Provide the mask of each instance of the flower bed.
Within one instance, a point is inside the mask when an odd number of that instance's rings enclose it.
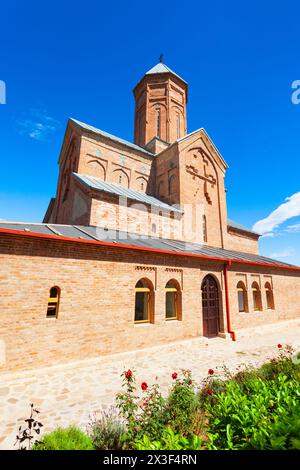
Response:
[[[178,370],[170,372],[170,388],[167,396],[163,396],[157,383],[150,384],[144,380],[138,385],[134,369],[128,369],[122,373],[122,391],[116,395],[116,406],[92,419],[87,430],[88,441],[79,433],[59,431],[59,439],[55,436],[55,447],[61,445],[65,448],[74,448],[74,443],[68,443],[68,435],[76,436],[85,448],[91,448],[90,441],[94,449],[122,449],[155,450],[206,449],[211,450],[276,449],[287,450],[300,448],[300,355],[295,355],[291,347],[277,344],[277,355],[258,368],[249,367],[239,367],[234,374],[225,367],[219,370],[210,368],[207,372],[207,376],[201,384],[195,383],[190,370]],[[19,444],[23,446],[27,436],[40,432],[41,423],[31,417],[28,424],[31,428],[20,433]],[[39,448],[47,450],[47,441],[54,447],[53,439],[45,435],[40,438]],[[29,442],[31,447],[31,436]]]

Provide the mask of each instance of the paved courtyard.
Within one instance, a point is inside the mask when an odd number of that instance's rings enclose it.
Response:
[[[129,368],[136,370],[138,382],[145,381],[151,384],[157,376],[164,393],[172,383],[171,373],[182,368],[191,369],[196,380],[200,382],[206,375],[209,368],[220,369],[224,363],[233,370],[240,364],[259,364],[278,353],[277,344],[289,344],[300,350],[300,319],[246,329],[238,333],[237,341],[233,342],[229,339],[216,338],[212,339],[200,338],[182,341],[159,347],[108,356],[31,371],[6,374],[0,375],[0,449],[12,448],[18,427],[29,414],[31,401],[41,411],[40,418],[47,432],[59,425],[63,426],[75,423],[84,429],[89,421],[89,415],[113,404],[115,395],[120,390],[121,382],[120,374],[123,370]]]

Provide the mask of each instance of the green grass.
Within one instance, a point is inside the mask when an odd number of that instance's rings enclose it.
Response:
[[[70,426],[66,428],[59,428],[50,433],[43,435],[42,439],[40,444],[35,444],[31,450],[93,450],[94,448],[92,441],[87,435],[75,426]]]

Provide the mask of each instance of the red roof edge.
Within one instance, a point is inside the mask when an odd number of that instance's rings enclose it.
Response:
[[[230,265],[234,263],[239,264],[246,264],[291,270],[300,271],[300,267],[265,263],[243,260],[239,260],[226,258],[214,257],[199,254],[175,252],[170,250],[155,249],[147,247],[142,247],[116,243],[104,241],[90,240],[75,238],[49,234],[45,234],[33,232],[27,232],[19,230],[0,228],[0,233],[27,236],[37,238],[48,239],[60,241],[76,242],[86,244],[97,245],[127,249],[150,252],[161,253],[178,256],[182,256],[218,261],[222,261]]]

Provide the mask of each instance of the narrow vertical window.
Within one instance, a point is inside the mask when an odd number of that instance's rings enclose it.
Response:
[[[177,137],[175,138],[179,139],[180,135],[180,117],[177,113],[176,118],[176,135]]]
[[[240,281],[237,285],[238,305],[239,312],[243,313],[248,311],[248,307],[247,294],[246,288],[243,282]]]
[[[274,300],[273,291],[270,283],[268,281],[265,285],[266,296],[267,306],[268,309],[273,309],[275,308],[274,304]]]
[[[166,301],[165,307],[166,311],[165,309],[166,320],[176,320],[180,319],[181,308],[181,304],[180,289],[176,282],[172,280],[166,284],[165,290],[166,294],[165,303]]]
[[[156,133],[158,138],[161,138],[161,112],[160,108],[156,108],[157,116],[156,115],[157,121],[157,133]]]
[[[202,223],[203,237],[203,241],[206,242],[207,242],[207,222],[206,217],[204,214],[202,217]]]
[[[153,315],[153,289],[152,284],[147,280],[143,279],[138,281],[135,287],[135,315],[134,319],[135,323],[145,323],[150,322]]]
[[[169,193],[170,195],[174,193],[175,191],[176,193],[176,177],[173,173],[169,179],[169,185],[168,183],[169,188],[168,186]]]
[[[261,311],[262,309],[261,293],[258,285],[255,281],[252,285],[253,302],[254,310],[257,311]]]
[[[48,301],[47,310],[47,317],[52,317],[57,318],[58,314],[60,297],[60,291],[59,287],[53,286],[50,290]]]

